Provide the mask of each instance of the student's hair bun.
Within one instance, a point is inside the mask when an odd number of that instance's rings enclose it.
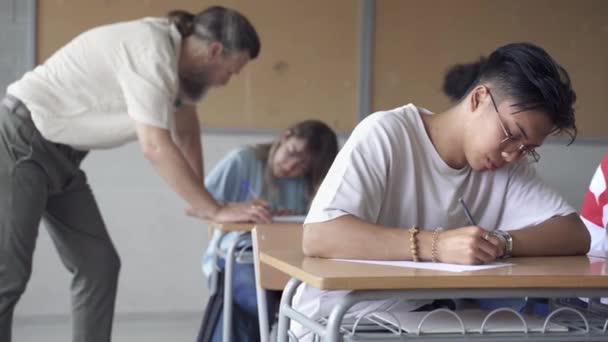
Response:
[[[443,91],[452,101],[458,101],[466,95],[468,91],[476,82],[479,78],[481,69],[487,60],[487,58],[482,56],[477,61],[470,63],[455,64],[448,69],[444,76]]]

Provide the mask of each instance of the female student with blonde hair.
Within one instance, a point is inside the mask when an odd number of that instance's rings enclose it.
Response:
[[[288,214],[303,215],[307,213],[310,203],[333,161],[338,151],[337,137],[333,130],[323,122],[316,120],[306,120],[289,127],[274,142],[236,149],[219,162],[205,179],[206,187],[216,200],[236,202],[262,199],[269,204],[275,214]],[[253,264],[235,264],[235,272],[233,282],[235,323],[233,341],[257,341],[259,337],[255,284]],[[208,278],[213,268],[213,251],[211,246],[215,246],[220,234],[216,231],[203,258],[203,271]],[[200,331],[199,341],[205,340],[200,336],[212,336],[212,341],[221,341],[222,321],[220,316],[214,324],[207,323],[207,330],[210,324],[213,331]],[[268,293],[269,306],[269,317],[274,317],[281,292]],[[226,251],[240,233],[231,232],[221,240],[220,249]]]

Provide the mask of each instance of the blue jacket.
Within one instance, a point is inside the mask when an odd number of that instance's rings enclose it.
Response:
[[[252,200],[254,195],[259,196],[262,192],[265,167],[265,163],[255,157],[254,151],[249,147],[234,150],[230,153],[216,165],[205,179],[206,188],[217,201],[238,202]],[[274,209],[292,209],[295,215],[305,215],[308,209],[307,192],[308,188],[306,179],[302,177],[292,178],[275,179],[278,190],[278,198],[275,202],[264,198],[260,199],[267,200]],[[202,267],[207,278],[211,273],[213,252],[211,248],[220,237],[220,233],[216,231],[213,236],[203,257]],[[238,232],[231,232],[223,239],[220,247],[221,251],[226,251],[240,233]],[[251,191],[242,183],[247,182]]]

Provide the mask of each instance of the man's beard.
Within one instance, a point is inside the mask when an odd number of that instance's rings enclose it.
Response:
[[[208,91],[210,87],[209,83],[207,79],[206,75],[201,73],[201,74],[183,77],[180,77],[180,97],[183,101],[188,102],[195,103],[201,100],[205,96]]]

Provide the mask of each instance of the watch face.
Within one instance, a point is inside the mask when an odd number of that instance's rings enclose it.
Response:
[[[506,244],[505,251],[505,255],[508,257],[510,257],[512,253],[512,238],[510,234],[506,232],[504,232],[505,234]]]
[[[505,249],[502,258],[506,258],[511,256],[512,250],[512,238],[510,234],[508,232],[499,230],[495,230],[494,232],[493,230],[493,234],[503,240],[505,244]]]

